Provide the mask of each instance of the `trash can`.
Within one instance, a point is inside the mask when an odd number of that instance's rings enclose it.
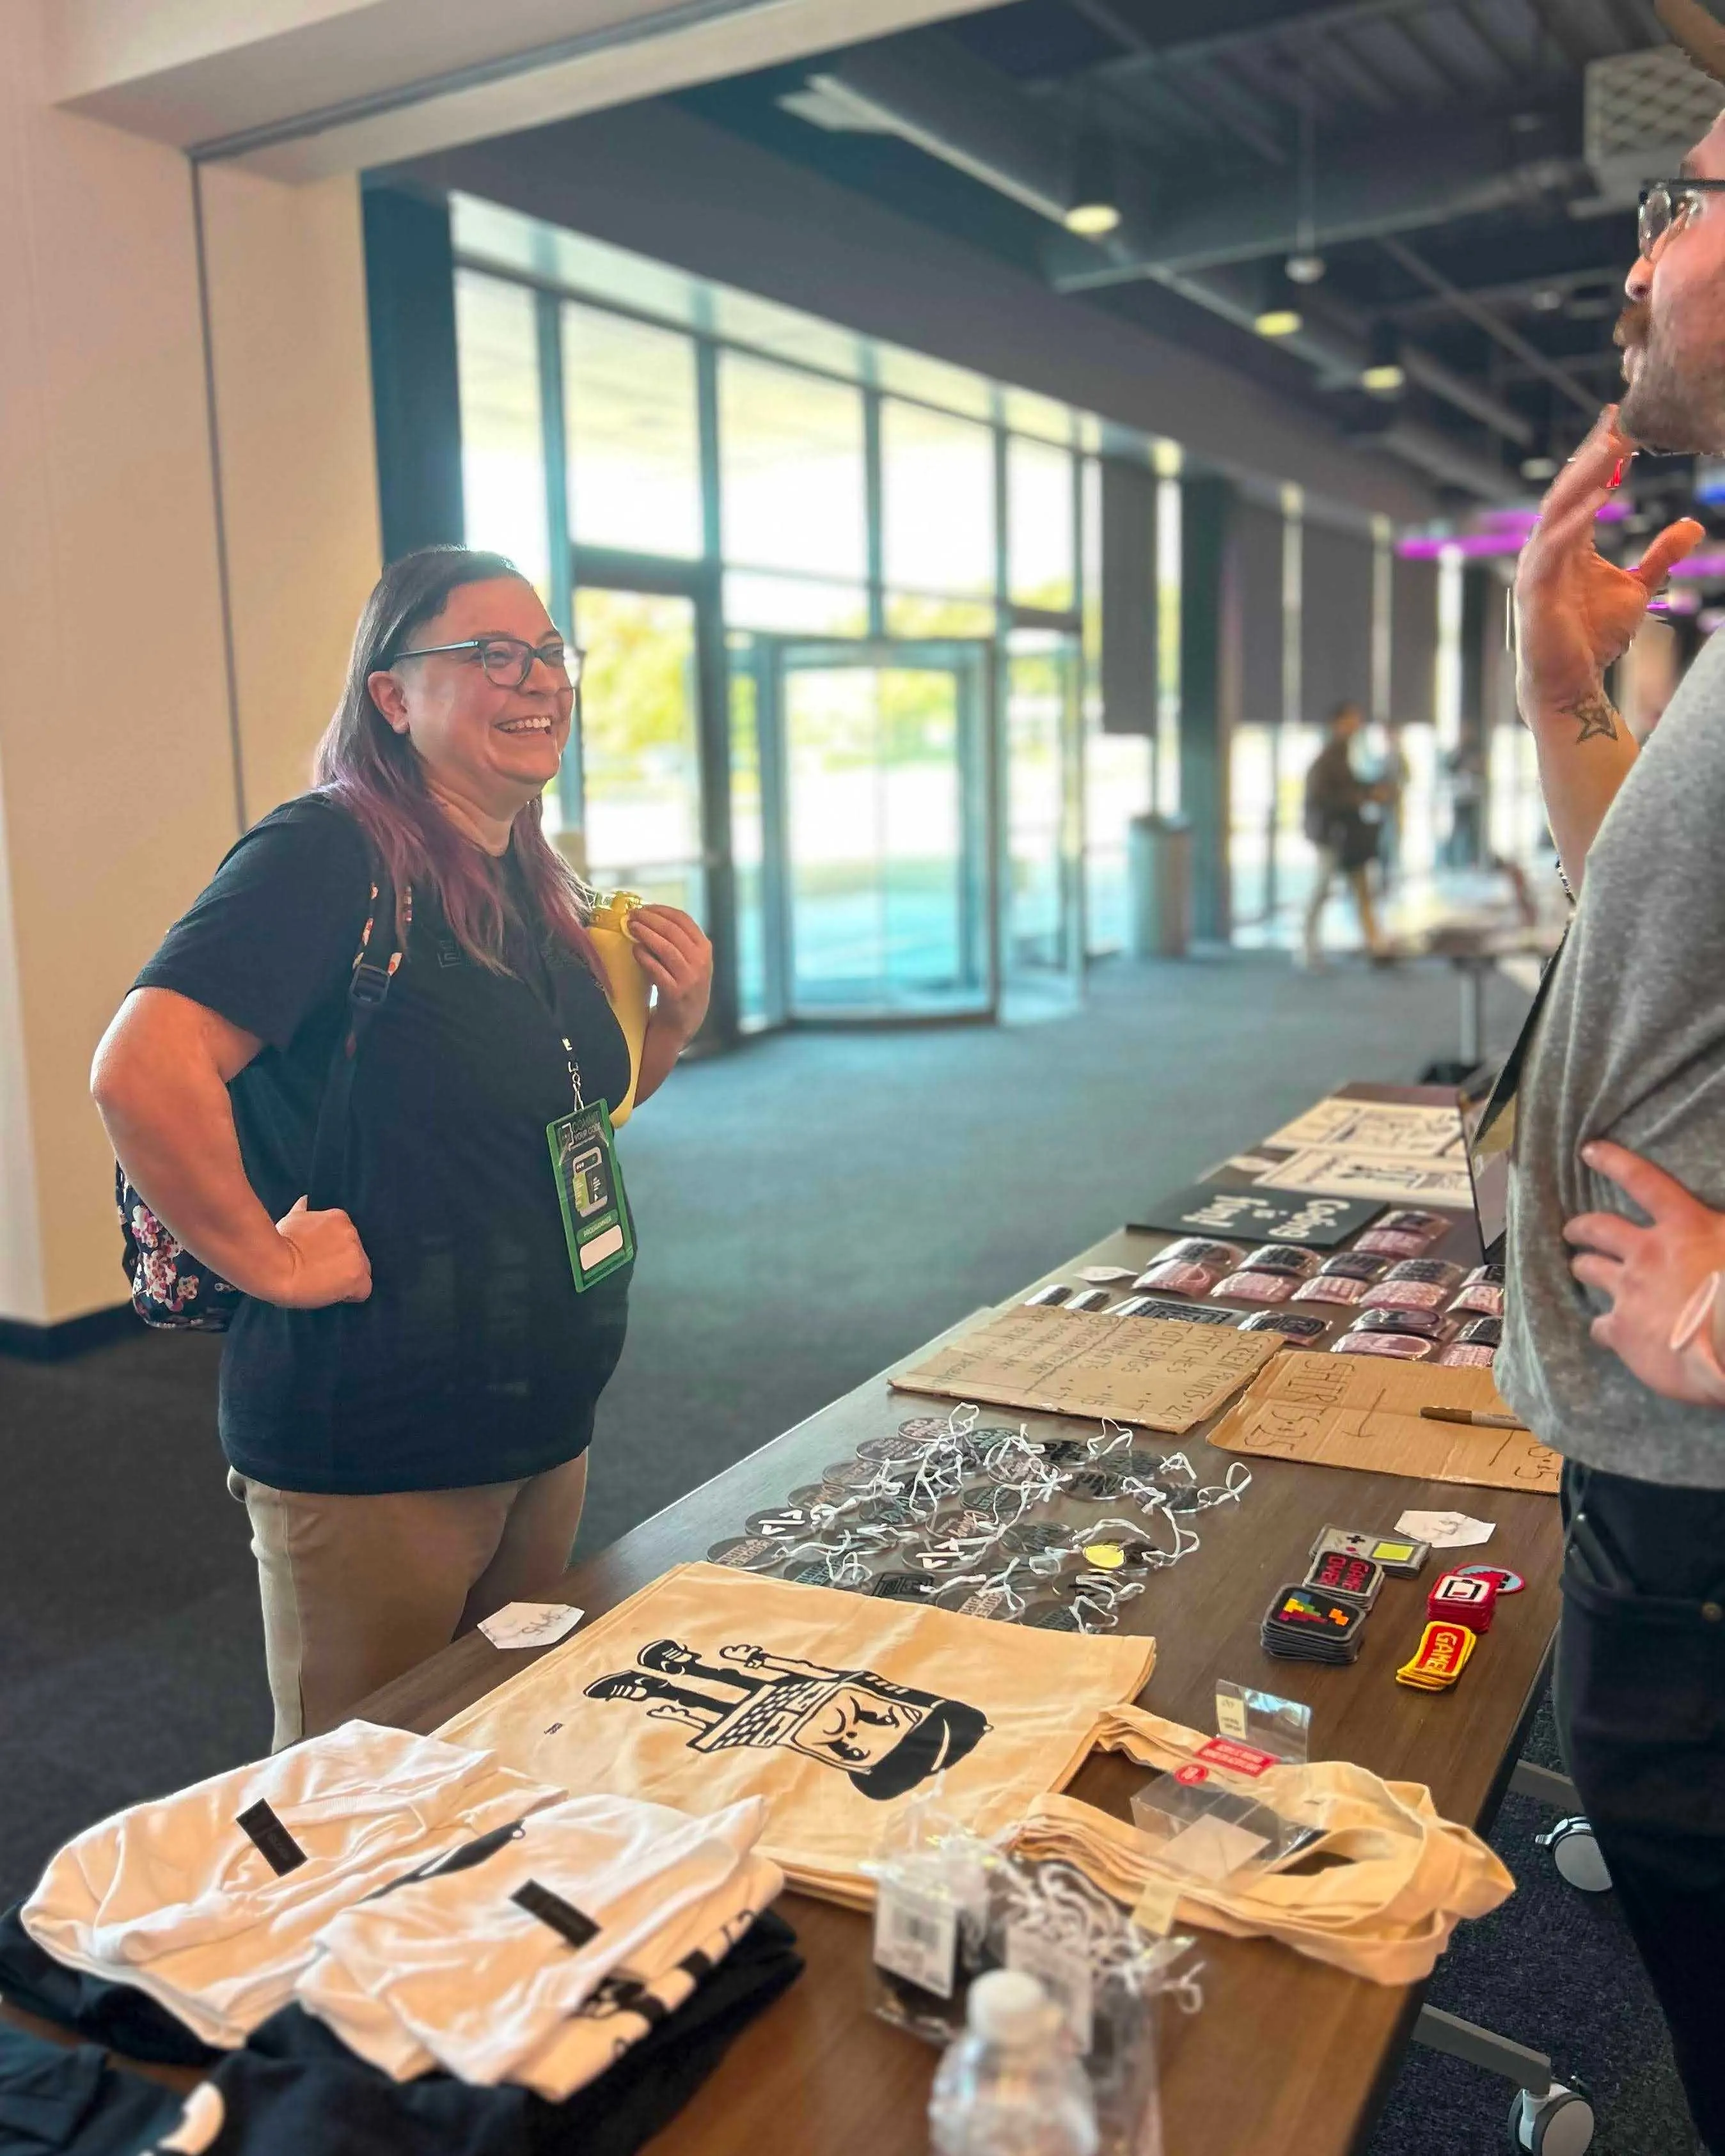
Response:
[[[1132,818],[1128,830],[1128,878],[1132,949],[1133,957],[1183,957],[1189,950],[1192,924],[1192,835],[1189,824],[1182,819],[1151,813]]]

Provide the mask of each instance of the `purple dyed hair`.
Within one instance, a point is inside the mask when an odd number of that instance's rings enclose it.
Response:
[[[418,629],[437,620],[454,590],[470,583],[506,578],[526,581],[515,564],[499,554],[449,545],[423,548],[391,563],[373,588],[358,620],[341,700],[318,747],[314,781],[358,821],[383,858],[398,891],[411,884],[435,890],[453,935],[470,957],[494,971],[505,971],[503,907],[484,855],[458,833],[427,789],[418,752],[386,722],[370,695],[368,677],[391,666]],[[542,803],[536,798],[516,813],[509,846],[546,924],[603,982],[586,927],[593,897],[543,834]]]

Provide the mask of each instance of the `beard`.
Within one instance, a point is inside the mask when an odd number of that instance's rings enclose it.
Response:
[[[1625,352],[1627,387],[1620,407],[1620,426],[1644,449],[1653,454],[1712,454],[1725,447],[1725,350],[1710,352],[1700,359],[1680,359],[1656,326],[1646,300],[1634,300],[1621,314],[1614,332],[1614,342]],[[1632,377],[1628,373],[1628,357],[1632,352],[1640,355]]]

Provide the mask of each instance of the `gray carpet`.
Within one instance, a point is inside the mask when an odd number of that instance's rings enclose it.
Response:
[[[629,1350],[603,1404],[583,1548],[596,1548],[982,1302],[996,1299],[1351,1076],[1404,1081],[1455,1049],[1455,989],[1441,968],[1296,977],[1281,957],[1236,955],[1173,965],[1103,968],[1081,1014],[1031,1027],[796,1034],[686,1067],[626,1135],[624,1156],[643,1242]],[[244,1514],[225,1495],[212,1422],[216,1342],[143,1335],[57,1368],[0,1362],[5,1476],[0,1548],[0,1901],[23,1891],[59,1840],[106,1811],[254,1756],[268,1744],[269,1713]],[[1522,1889],[1497,1917],[1463,1930],[1430,1989],[1434,2003],[1546,2050],[1596,2093],[1603,2118],[1595,2156],[1688,2156],[1692,2145],[1662,2033],[1609,1897],[1592,1902],[1563,1887],[1530,1840],[1546,1818],[1512,1799],[1496,1838]],[[1467,2067],[1415,2051],[1394,2089],[1370,2156],[1468,2156],[1502,2147],[1507,2087]],[[1506,1043],[1518,1015],[1514,993],[1495,989],[1493,1038]]]

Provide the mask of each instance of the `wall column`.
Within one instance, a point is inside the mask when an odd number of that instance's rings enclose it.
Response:
[[[1183,482],[1180,637],[1180,733],[1181,808],[1192,829],[1194,936],[1204,941],[1227,941],[1232,932],[1229,855],[1230,749],[1236,693],[1238,630],[1229,557],[1235,487],[1225,479],[1202,476]]]
[[[310,750],[329,714],[356,613],[376,567],[376,521],[355,182],[295,190],[228,172],[203,173],[203,234],[192,166],[178,150],[54,108],[46,92],[43,8],[0,2],[0,487],[12,537],[0,553],[0,1342],[31,1346],[49,1328],[123,1301],[111,1156],[86,1088],[94,1046],[163,931],[207,880],[246,819],[303,786]]]

